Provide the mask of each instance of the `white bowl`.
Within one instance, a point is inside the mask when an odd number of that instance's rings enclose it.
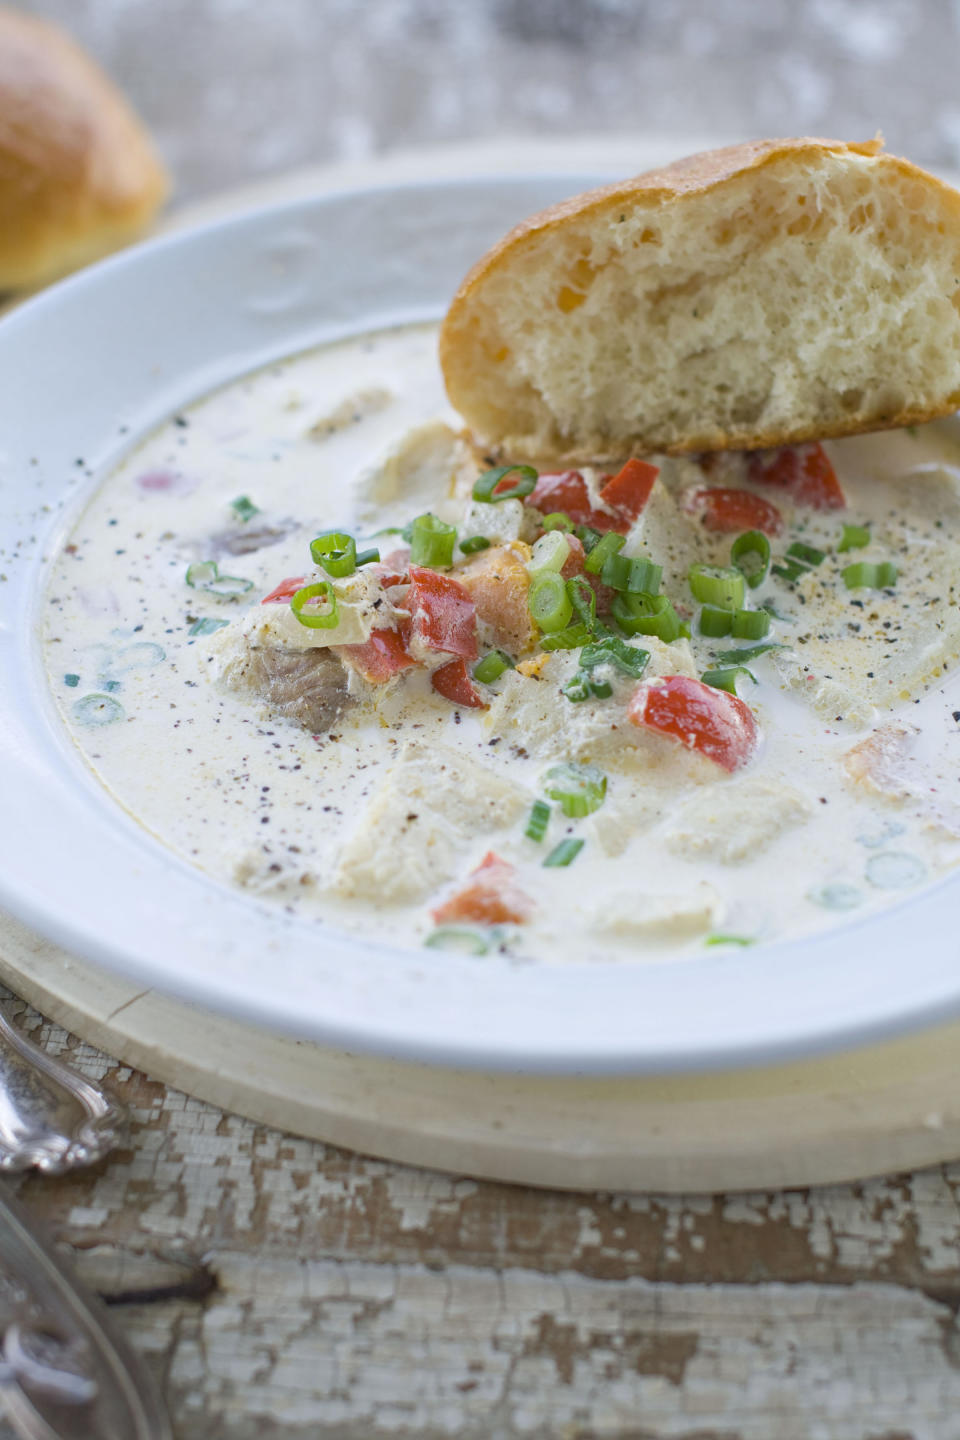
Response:
[[[592,182],[591,175],[542,175],[359,189],[260,209],[127,252],[44,293],[0,321],[0,682],[0,902],[24,922],[80,957],[224,1014],[337,1047],[460,1066],[565,1073],[661,1072],[769,1062],[877,1038],[960,1014],[960,949],[956,936],[960,881],[952,878],[902,903],[809,940],[753,948],[666,965],[517,965],[501,957],[470,958],[437,951],[397,951],[300,922],[212,881],[165,850],[128,817],[86,769],[61,726],[44,678],[37,639],[39,605],[48,561],[92,484],[139,435],[210,388],[270,361],[323,341],[388,324],[439,316],[468,265],[513,221]]]

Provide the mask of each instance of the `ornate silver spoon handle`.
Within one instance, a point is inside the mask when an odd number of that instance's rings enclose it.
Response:
[[[74,1167],[95,1163],[111,1149],[125,1114],[121,1104],[32,1043],[0,1014],[0,1171],[16,1172],[34,1168],[53,1175]]]

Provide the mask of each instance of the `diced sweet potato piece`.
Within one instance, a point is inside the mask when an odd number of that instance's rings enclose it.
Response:
[[[513,654],[520,654],[533,644],[536,632],[527,605],[529,578],[526,566],[518,553],[508,546],[498,546],[482,552],[457,572],[457,578],[472,597],[478,617],[493,628],[492,644]]]

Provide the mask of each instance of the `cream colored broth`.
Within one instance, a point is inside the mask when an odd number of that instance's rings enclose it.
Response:
[[[156,837],[216,878],[287,910],[402,944],[419,945],[435,930],[431,913],[491,850],[515,868],[517,883],[536,906],[529,923],[497,928],[491,942],[537,960],[663,958],[697,951],[706,940],[792,937],[901,898],[960,860],[960,787],[956,778],[960,689],[948,673],[960,644],[949,573],[959,573],[960,450],[948,426],[839,442],[827,447],[848,496],[846,511],[785,510],[790,530],[772,545],[777,555],[797,536],[832,553],[796,586],[771,580],[752,598],[781,612],[770,638],[792,647],[750,662],[759,684],[739,684],[761,727],[762,746],[751,764],[731,775],[663,738],[621,745],[594,706],[593,731],[570,731],[572,706],[559,692],[565,657],[552,657],[544,683],[509,674],[491,687],[489,711],[461,709],[434,693],[426,670],[410,670],[338,717],[326,732],[313,734],[224,682],[230,660],[268,613],[292,647],[312,642],[288,609],[260,601],[284,577],[313,575],[309,540],[334,527],[367,539],[379,524],[401,524],[426,509],[462,518],[464,478],[452,479],[448,412],[436,363],[434,327],[409,327],[330,347],[265,370],[198,403],[147,438],[98,488],[52,568],[45,637],[50,682],[79,751],[122,806]],[[664,462],[657,497],[628,540],[627,552],[665,559],[664,589],[683,605],[689,525],[678,521],[676,501],[704,475],[692,462]],[[523,831],[548,766],[564,759],[590,760],[608,776],[604,805],[585,819],[566,820],[554,804],[547,839],[536,845]],[[887,557],[901,568],[895,594],[845,591],[839,570],[850,561]],[[653,655],[659,673],[700,672],[732,641],[704,641],[694,632],[692,646]],[[187,566],[216,558],[221,573],[252,583],[242,595],[221,598],[185,584]],[[855,784],[843,764],[850,747],[890,725],[879,789],[876,764]],[[872,525],[870,549],[835,555],[843,522]],[[567,835],[586,841],[570,868],[544,869],[545,855]],[[695,537],[702,558],[725,560],[732,536]],[[212,636],[189,632],[203,618],[231,622]],[[243,522],[230,506],[247,495],[260,512]],[[890,657],[900,643],[906,658],[894,675]]]

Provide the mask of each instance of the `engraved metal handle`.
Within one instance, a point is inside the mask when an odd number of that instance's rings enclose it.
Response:
[[[126,1116],[123,1107],[99,1088],[38,1048],[0,1014],[0,1172],[12,1173],[34,1168],[48,1174],[59,1174],[73,1167],[92,1164],[102,1158],[114,1145],[117,1131]]]

